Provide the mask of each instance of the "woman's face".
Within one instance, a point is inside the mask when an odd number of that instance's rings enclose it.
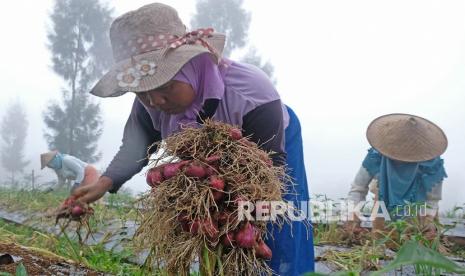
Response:
[[[194,91],[190,84],[174,80],[172,80],[164,85],[156,89],[146,92],[135,93],[143,103],[147,106],[158,109],[168,114],[178,114],[183,113],[186,109],[190,107],[196,96]]]

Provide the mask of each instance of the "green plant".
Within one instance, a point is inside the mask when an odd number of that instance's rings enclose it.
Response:
[[[343,251],[339,250],[329,250],[320,256],[320,260],[322,260],[330,264],[335,267],[339,270],[348,271],[371,271],[381,268],[380,260],[388,258],[384,254],[384,246],[373,243],[367,241],[364,246],[354,246],[351,248]]]
[[[21,261],[16,267],[15,276],[28,276],[28,274],[25,267]],[[1,272],[0,270],[0,276],[12,276],[12,274],[5,272]]]
[[[35,191],[24,190],[13,188],[0,188],[0,203],[2,207],[8,210],[26,210],[30,212],[43,211],[51,207],[57,206],[66,196],[68,192],[64,190],[59,190],[49,193],[35,190]]]
[[[106,251],[102,243],[92,246],[80,245],[77,240],[67,235],[57,236],[50,235],[35,230],[28,227],[13,225],[0,220],[0,240],[4,241],[17,243],[28,247],[32,247],[37,251],[63,258],[70,259],[83,264],[95,270],[106,272],[116,275],[146,275],[140,267],[136,265],[127,262],[128,258],[134,254],[128,248],[118,252],[114,251]]]
[[[52,226],[55,222],[53,218],[47,217],[40,215],[35,215],[36,212],[41,214],[50,212],[57,208],[69,194],[68,189],[60,189],[49,192],[37,191],[39,190],[31,191],[8,188],[0,188],[0,206],[10,211],[18,211],[28,216],[28,225],[35,224],[39,228],[44,228],[48,225]],[[94,214],[89,221],[90,228],[94,233],[107,226],[110,221],[119,220],[123,226],[127,220],[135,220],[137,212],[133,204],[134,200],[130,193],[126,192],[119,196],[109,196],[112,202],[108,206],[101,204],[93,204]]]
[[[342,272],[338,272],[330,274],[315,273],[315,272],[305,274],[304,276],[359,276],[360,274],[359,272],[349,271],[340,271]]]
[[[450,210],[446,210],[444,215],[448,218],[454,218],[465,219],[465,202],[462,206],[458,206],[456,205]]]
[[[383,274],[405,265],[414,265],[416,274],[423,275],[439,275],[440,270],[444,271],[458,273],[465,273],[465,268],[459,266],[436,251],[424,246],[417,241],[410,240],[403,244],[394,260],[382,269],[371,274],[373,276],[383,275]]]
[[[324,244],[329,244],[327,243],[336,244],[341,243],[341,233],[336,222],[332,222],[334,223],[326,223],[328,224],[320,223],[318,224],[313,227],[314,235],[314,243],[315,245]]]
[[[15,276],[27,276],[28,274],[24,265],[22,264],[24,263],[19,263],[19,264],[16,269]]]

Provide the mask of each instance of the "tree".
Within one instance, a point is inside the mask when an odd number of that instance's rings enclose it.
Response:
[[[94,162],[99,160],[101,155],[98,151],[97,142],[102,132],[102,122],[99,105],[93,102],[87,92],[92,82],[101,76],[104,70],[112,64],[111,50],[108,35],[108,31],[112,18],[112,10],[95,0],[56,0],[54,9],[51,15],[52,27],[48,34],[49,48],[51,52],[54,71],[66,81],[68,87],[63,90],[63,103],[53,102],[49,105],[43,115],[45,124],[49,128],[44,131],[44,136],[48,144],[49,148],[73,155],[87,162]]]
[[[25,110],[20,102],[16,101],[10,105],[7,109],[0,126],[1,132],[2,144],[0,157],[2,165],[11,175],[11,182],[13,186],[15,183],[15,177],[18,172],[22,172],[29,162],[24,160],[24,154],[25,140],[27,135],[28,123]]]
[[[242,8],[243,0],[197,0],[196,8],[196,12],[191,21],[191,25],[193,29],[204,27],[213,27],[218,32],[223,33],[227,36],[226,45],[222,56],[228,57],[235,50],[245,47],[248,41],[248,34],[251,17],[251,13]],[[248,51],[241,61],[255,65],[260,68],[270,77],[275,85],[277,81],[273,75],[274,69],[273,65],[269,62],[263,62],[255,47],[249,46]]]
[[[231,53],[234,50],[245,46],[247,41],[247,34],[249,27],[251,17],[249,12],[242,8],[243,0],[198,0],[196,6],[196,13],[191,21],[192,29],[208,27],[213,27],[216,32],[224,33],[227,37],[226,44],[223,55],[228,57]]]
[[[98,150],[97,146],[97,142],[102,133],[102,119],[100,113],[99,105],[91,101],[88,95],[84,93],[77,93],[74,99],[69,95],[71,91],[63,90],[64,105],[62,106],[56,102],[52,102],[48,107],[47,111],[44,115],[44,123],[48,126],[48,130],[44,135],[50,149],[56,149],[61,152],[65,152],[77,157],[87,162],[93,162],[97,161],[101,158],[101,154]],[[68,125],[73,125],[73,137],[71,151],[66,151],[70,143]],[[73,106],[79,107],[73,113]],[[66,115],[72,113],[76,115],[72,117]],[[74,100],[74,104],[71,102]]]

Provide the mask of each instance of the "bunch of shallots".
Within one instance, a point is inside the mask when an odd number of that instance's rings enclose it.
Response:
[[[282,200],[284,181],[288,180],[283,167],[274,166],[269,155],[241,134],[240,130],[229,125],[208,120],[201,128],[187,128],[158,144],[158,158],[152,161],[151,167],[147,172],[146,179],[152,190],[143,197],[140,226],[135,236],[140,248],[150,247],[152,264],[158,265],[169,271],[176,272],[185,271],[201,256],[201,269],[208,274],[224,273],[226,275],[257,275],[272,273],[265,261],[271,259],[273,253],[264,241],[270,236],[267,230],[267,222],[253,219],[242,219],[239,213],[247,203],[278,201]],[[284,217],[274,222],[281,225],[288,219]]]

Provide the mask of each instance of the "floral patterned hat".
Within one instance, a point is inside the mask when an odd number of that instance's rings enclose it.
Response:
[[[142,7],[137,10],[129,12],[115,19],[111,26],[110,36],[115,64],[98,82],[91,90],[91,94],[101,97],[112,97],[119,96],[127,92],[145,92],[161,86],[173,78],[178,71],[192,58],[204,52],[210,52],[218,63],[224,48],[225,38],[223,34],[216,33],[210,28],[187,32],[175,9],[169,6],[158,3],[153,3]]]

